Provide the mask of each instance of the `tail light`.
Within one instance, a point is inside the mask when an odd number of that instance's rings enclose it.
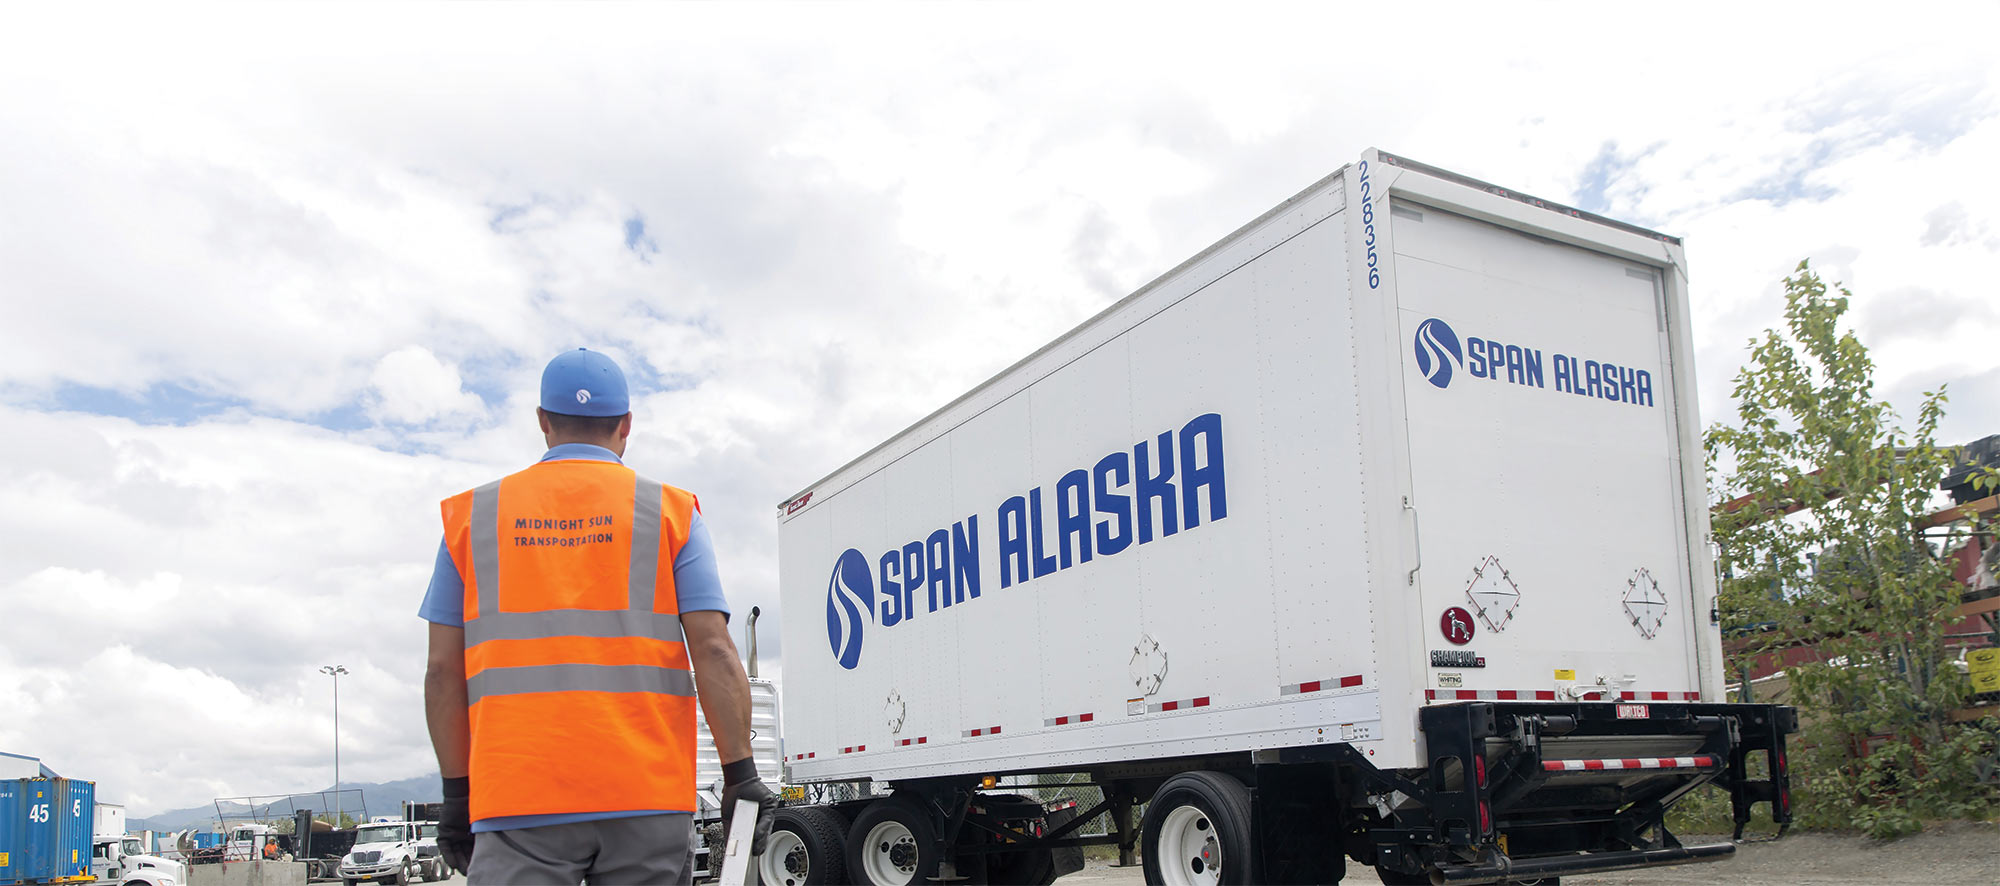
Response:
[[[1479,803],[1480,823],[1481,833],[1490,833],[1492,829],[1492,823],[1490,805],[1487,801],[1481,800]]]
[[[1781,751],[1776,756],[1777,770],[1780,775],[1788,775],[1788,763],[1786,754]]]
[[[1474,756],[1475,764],[1476,784],[1481,789],[1487,788],[1487,772],[1485,762],[1483,756]]]

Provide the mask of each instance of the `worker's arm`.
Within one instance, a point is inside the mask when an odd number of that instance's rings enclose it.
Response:
[[[747,678],[730,635],[725,614],[717,611],[683,612],[681,619],[690,660],[695,673],[699,703],[716,745],[720,763],[726,764],[751,757],[750,730],[751,702]]]
[[[467,692],[464,661],[464,627],[429,623],[429,647],[425,683],[426,718],[442,778],[448,779],[468,776],[470,743]]]
[[[723,785],[722,799],[725,840],[729,839],[738,806],[744,801],[759,807],[750,847],[752,856],[764,852],[779,799],[760,779],[751,748],[751,700],[747,678],[728,630],[726,616],[720,611],[699,610],[682,613],[681,618],[687,647],[696,678],[698,698],[722,763]]]

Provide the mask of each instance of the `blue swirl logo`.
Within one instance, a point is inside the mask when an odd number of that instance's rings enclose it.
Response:
[[[867,558],[858,550],[850,548],[838,558],[829,581],[826,608],[827,629],[832,653],[843,668],[851,670],[857,667],[862,649],[864,610],[872,620],[874,588]]]
[[[1432,318],[1423,322],[1417,329],[1414,340],[1414,349],[1418,368],[1427,381],[1441,389],[1448,387],[1452,378],[1455,365],[1463,365],[1463,355],[1459,339],[1453,330],[1440,319]]]

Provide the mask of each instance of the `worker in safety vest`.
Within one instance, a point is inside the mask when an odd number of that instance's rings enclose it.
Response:
[[[750,748],[750,689],[727,628],[728,609],[708,532],[693,494],[640,476],[621,462],[632,425],[625,375],[608,356],[580,348],[555,357],[543,371],[538,419],[549,449],[529,468],[442,501],[444,537],[420,615],[431,623],[425,691],[427,719],[444,782],[444,812],[437,837],[442,856],[476,884],[689,884],[692,875],[696,753],[695,686],[723,765],[725,822],[741,799],[761,806],[751,851],[762,851],[777,799],[758,776]]]

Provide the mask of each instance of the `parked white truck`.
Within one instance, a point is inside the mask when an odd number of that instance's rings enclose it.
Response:
[[[91,873],[97,882],[125,886],[188,886],[188,867],[183,863],[146,853],[140,838],[99,832],[93,836]]]
[[[437,822],[394,819],[379,817],[357,827],[353,848],[340,859],[337,872],[344,886],[373,882],[388,882],[402,886],[419,881],[428,882],[449,879],[453,873],[436,849]]]
[[[1667,806],[1710,781],[1730,792],[1739,827],[1761,801],[1780,824],[1790,820],[1784,743],[1796,720],[1791,708],[1724,703],[1681,241],[1373,150],[779,506],[789,781],[888,784],[888,795],[783,810],[783,849],[760,859],[764,883],[1047,882],[1073,865],[1059,851],[1090,842],[1141,843],[1149,883],[1328,883],[1341,879],[1349,856],[1392,883],[1492,883],[1721,858],[1731,844],[1683,845],[1663,824]],[[1107,799],[1075,816],[1050,816],[1028,799],[981,789],[993,775],[1085,772]],[[1109,811],[1115,834],[1082,838],[1082,823]],[[1135,835],[1129,809],[1150,803]]]

